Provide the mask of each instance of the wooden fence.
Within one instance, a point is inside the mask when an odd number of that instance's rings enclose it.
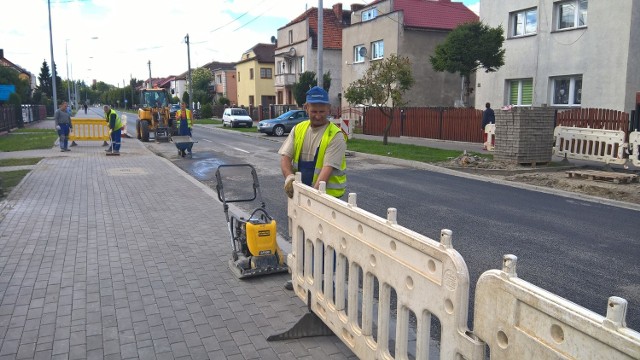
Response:
[[[481,127],[482,121],[482,110],[467,108],[395,108],[394,113],[394,119],[388,135],[392,137],[406,136],[455,141],[482,143],[483,139]],[[614,110],[590,108],[560,110],[556,113],[555,126],[571,126],[583,128],[591,128],[613,130],[621,130],[628,134],[633,127],[631,123],[629,113]],[[379,107],[369,107],[364,110],[362,129],[363,134],[369,135],[382,136],[387,122],[387,118]],[[384,111],[390,111],[386,107]]]
[[[614,110],[593,108],[581,108],[579,109],[574,109],[558,111],[556,115],[556,126],[564,126],[584,128],[590,128],[610,130],[619,130],[623,131],[628,135],[630,128],[630,120],[629,113]]]
[[[467,108],[403,108],[394,110],[394,119],[388,135],[392,137],[404,136],[468,142],[482,143],[483,139],[481,127],[482,119],[482,110]],[[382,136],[388,119],[379,108],[371,107],[365,110],[363,120],[363,133],[367,135],[373,135]],[[384,109],[388,112],[392,109]]]

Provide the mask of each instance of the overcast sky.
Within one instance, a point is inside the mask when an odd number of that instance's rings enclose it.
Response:
[[[93,79],[120,86],[130,78],[145,79],[149,76],[149,60],[153,77],[164,77],[181,74],[187,70],[187,48],[184,38],[189,33],[191,65],[193,69],[212,61],[237,62],[242,53],[258,43],[269,43],[272,36],[276,36],[278,29],[310,7],[318,6],[318,1],[292,0],[171,0],[50,0],[51,19],[54,56],[59,77],[67,79],[67,63],[71,78],[89,83]],[[5,58],[38,76],[44,60],[51,66],[47,0],[12,0],[11,10],[5,5],[0,15],[0,48],[4,49]],[[324,0],[322,5],[327,8],[340,1],[347,10],[352,3],[366,4],[372,0],[354,0],[350,1]],[[463,0],[465,4],[477,13],[480,0]]]

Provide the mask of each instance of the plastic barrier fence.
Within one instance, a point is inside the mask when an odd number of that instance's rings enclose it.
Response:
[[[103,119],[93,119],[71,118],[73,130],[70,134],[69,140],[74,141],[84,140],[85,141],[109,141],[109,128],[107,122]]]
[[[495,124],[487,124],[485,127],[485,132],[487,135],[487,140],[484,144],[484,145],[488,151],[492,151],[494,150],[495,138]]]
[[[623,156],[626,145],[625,140],[625,133],[621,131],[557,126],[554,131],[555,143],[553,150],[555,155],[568,158],[603,162],[609,164],[624,164],[626,161]]]
[[[634,166],[640,167],[640,132],[636,131],[635,131],[629,134],[629,149],[631,154],[630,159]]]
[[[305,302],[309,300],[311,308],[336,335],[361,359],[406,358],[413,352],[416,359],[428,359],[432,316],[437,317],[441,326],[440,359],[453,359],[460,355],[469,360],[482,359],[483,344],[469,336],[467,326],[469,279],[466,263],[451,244],[451,231],[443,230],[440,243],[396,224],[396,209],[389,209],[385,220],[356,207],[356,194],[349,194],[349,204],[324,194],[324,182],[320,191],[301,184],[300,174],[296,174],[295,195],[288,206],[292,236],[292,252],[288,257],[295,292]],[[416,319],[415,336],[410,335],[410,319]],[[393,292],[397,297],[397,304],[391,304]],[[393,314],[397,310],[397,319]]]
[[[469,278],[465,261],[452,246],[451,230],[442,230],[440,243],[398,225],[395,209],[389,208],[386,220],[356,207],[356,194],[349,194],[348,204],[325,194],[325,183],[317,190],[302,184],[300,174],[296,174],[293,199],[288,201],[289,227],[292,233],[292,252],[288,256],[295,293],[360,359],[428,359],[435,355],[441,359],[485,360],[485,345],[490,347],[491,359],[640,359],[640,333],[625,327],[626,300],[615,297],[610,298],[606,318],[518,278],[515,271],[516,256],[506,254],[502,271],[492,270],[485,272],[477,282],[474,309],[474,332],[467,330]],[[431,330],[434,318],[440,321],[439,345],[430,347]]]
[[[474,308],[474,334],[487,342],[491,350],[491,359],[640,359],[640,334],[625,327],[627,301],[618,297],[610,297],[607,306],[607,314],[606,318],[518,278],[516,274],[516,257],[512,255],[505,255],[503,261],[503,271],[491,270],[481,275],[477,283]]]

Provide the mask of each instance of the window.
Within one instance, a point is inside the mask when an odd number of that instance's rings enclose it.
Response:
[[[361,16],[361,18],[363,22],[367,21],[372,20],[378,16],[378,12],[377,8],[373,8],[371,9],[370,9],[362,11]]]
[[[250,80],[254,79],[254,69],[252,68],[248,69],[250,70],[250,73],[249,77],[250,75]]]
[[[268,68],[261,68],[260,71],[260,75],[261,79],[271,79],[272,77],[272,69]]]
[[[364,45],[356,45],[354,48],[354,63],[360,63],[364,62],[364,58],[366,54],[366,47],[365,49]]]
[[[533,102],[533,79],[527,79],[509,80],[509,104],[517,106],[531,106]]]
[[[581,105],[582,82],[582,78],[581,74],[576,76],[572,76],[552,78],[551,81],[552,93],[552,105],[560,105],[577,106]]]
[[[371,59],[373,60],[378,59],[382,59],[384,55],[384,42],[385,41],[381,40],[380,41],[376,41],[371,43]]]
[[[239,83],[241,78],[240,77],[240,72],[238,70],[237,75],[237,79]]]
[[[219,84],[223,83],[222,82],[222,77],[221,75],[217,75],[216,78],[216,82]]]
[[[293,42],[293,34],[292,30],[289,30],[288,32],[289,44],[292,44]]]
[[[250,106],[254,106],[254,97],[255,96],[251,95],[249,97],[249,104]]]
[[[305,71],[305,67],[304,56],[302,56],[301,58],[300,56],[299,65],[300,63],[299,69],[299,73],[303,73]]]
[[[512,27],[513,29],[511,35],[515,37],[533,34],[537,33],[537,9],[533,8],[535,9],[530,9],[513,13],[511,15]]]
[[[587,16],[588,0],[571,0],[556,3],[557,30],[564,29],[583,27],[587,25]]]

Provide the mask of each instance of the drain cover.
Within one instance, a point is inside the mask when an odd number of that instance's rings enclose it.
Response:
[[[108,175],[113,176],[118,176],[137,175],[144,175],[148,173],[142,168],[113,168],[107,170]]]

